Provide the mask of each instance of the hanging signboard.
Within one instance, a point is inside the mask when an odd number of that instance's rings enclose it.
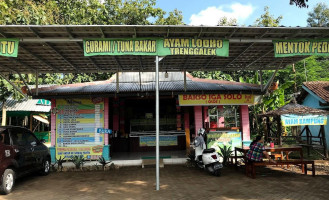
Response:
[[[159,146],[176,146],[178,145],[177,136],[159,136]],[[141,136],[140,138],[139,136],[140,143],[140,147],[155,146],[156,146],[156,137],[154,136]]]
[[[253,105],[255,101],[255,96],[251,94],[186,94],[182,95],[179,95],[179,105],[182,106],[187,106],[206,105]]]
[[[234,150],[235,147],[241,147],[242,145],[242,141],[241,132],[229,131],[210,131],[207,135],[207,148],[214,148],[219,151],[219,147],[228,146],[226,147],[231,147],[231,150]]]
[[[39,99],[37,102],[37,105],[51,105],[51,101],[43,99]]]
[[[58,99],[56,102],[57,111],[56,118],[56,157],[69,157],[77,155],[82,155],[89,159],[96,159],[103,154],[102,153],[104,142],[104,135],[98,131],[104,127],[104,101],[94,101],[91,99]]]
[[[140,38],[118,39],[101,39],[84,39],[83,43],[84,49],[84,55],[86,56],[109,55],[113,55],[117,56],[122,55],[148,55],[152,56],[183,55],[197,55],[216,56],[220,56],[229,57],[229,41],[221,39],[212,39],[178,38]]]
[[[300,55],[321,55],[325,56],[329,55],[329,39],[310,40],[308,39],[300,39],[296,40],[273,40],[274,47],[275,57],[284,57]]]
[[[6,38],[4,39],[0,39],[0,54],[1,56],[12,57],[17,57],[18,51],[18,49],[19,39],[14,39]]]
[[[281,119],[283,127],[284,126],[294,126],[313,125],[326,125],[327,123],[327,116],[315,115],[307,115],[303,116],[295,115],[281,115]]]

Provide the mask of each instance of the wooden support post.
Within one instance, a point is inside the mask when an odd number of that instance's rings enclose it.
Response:
[[[269,142],[270,130],[271,132],[270,126],[270,122],[269,117],[266,117],[266,126],[267,128],[265,138],[267,142]]]
[[[184,114],[184,126],[186,141],[186,147],[187,153],[189,153],[190,145],[190,130],[189,115],[189,110],[186,108],[185,107]]]
[[[30,116],[30,131],[33,131],[33,114],[31,111]]]
[[[324,155],[327,159],[328,157],[328,152],[326,139],[325,134],[325,130],[324,125],[321,125],[320,127],[322,135],[323,144],[324,148]]]
[[[5,101],[3,102],[2,115],[2,123],[1,124],[2,126],[6,126],[6,116],[7,112],[6,114],[6,108]]]
[[[281,122],[280,117],[278,117],[276,118],[277,122],[277,136],[279,139],[279,145],[282,145],[282,139],[281,135],[282,131],[282,126]]]

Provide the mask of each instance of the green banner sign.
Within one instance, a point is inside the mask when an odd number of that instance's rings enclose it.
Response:
[[[299,39],[297,40],[273,40],[274,47],[275,53],[275,57],[284,57],[300,55],[329,55],[329,39],[312,40],[306,39]]]
[[[84,39],[84,56],[109,55],[148,55],[152,56],[183,55],[199,55],[222,56],[229,57],[229,41],[220,39],[209,39],[175,38],[132,38],[128,39]]]
[[[1,56],[12,57],[17,57],[18,51],[18,47],[19,39],[12,39],[7,38],[3,39],[0,39],[0,54]]]

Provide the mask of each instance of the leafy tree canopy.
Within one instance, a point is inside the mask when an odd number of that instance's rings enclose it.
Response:
[[[313,12],[309,12],[308,14],[309,16],[307,20],[308,26],[315,27],[329,27],[329,7],[324,3],[319,3],[314,7]]]
[[[271,15],[269,11],[269,7],[267,6],[265,6],[264,9],[265,13],[260,16],[260,18],[257,18],[255,22],[255,26],[260,27],[276,27],[280,26],[280,23],[283,17],[280,14],[280,16],[276,18],[272,15]]]
[[[293,5],[294,4],[300,8],[308,8],[308,5],[305,3],[309,1],[307,0],[290,0],[290,4]]]
[[[218,22],[218,26],[236,26],[237,24],[237,19],[233,18],[229,18],[229,19],[225,16],[221,18],[220,18]]]
[[[156,7],[156,0],[105,0],[103,1],[95,0],[24,0],[2,0],[0,3],[0,24],[27,24],[36,25],[57,24],[90,25],[94,24],[103,25],[146,25],[151,24],[178,25],[183,24],[183,18],[181,11],[175,10],[168,13],[168,14],[160,8]]]

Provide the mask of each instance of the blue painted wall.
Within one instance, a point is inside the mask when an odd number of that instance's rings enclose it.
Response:
[[[321,107],[319,104],[319,97],[314,97],[314,95],[308,94],[304,100],[302,104],[303,105],[314,108],[318,109],[322,109],[326,107]],[[309,126],[310,130],[312,134],[317,136],[319,132],[320,128],[320,126]],[[327,144],[327,149],[329,149],[329,123],[326,124],[328,125],[325,125],[326,140]],[[329,119],[329,114],[328,117],[327,115],[328,119]],[[302,129],[305,127],[301,127]],[[305,135],[304,133],[303,135]]]

